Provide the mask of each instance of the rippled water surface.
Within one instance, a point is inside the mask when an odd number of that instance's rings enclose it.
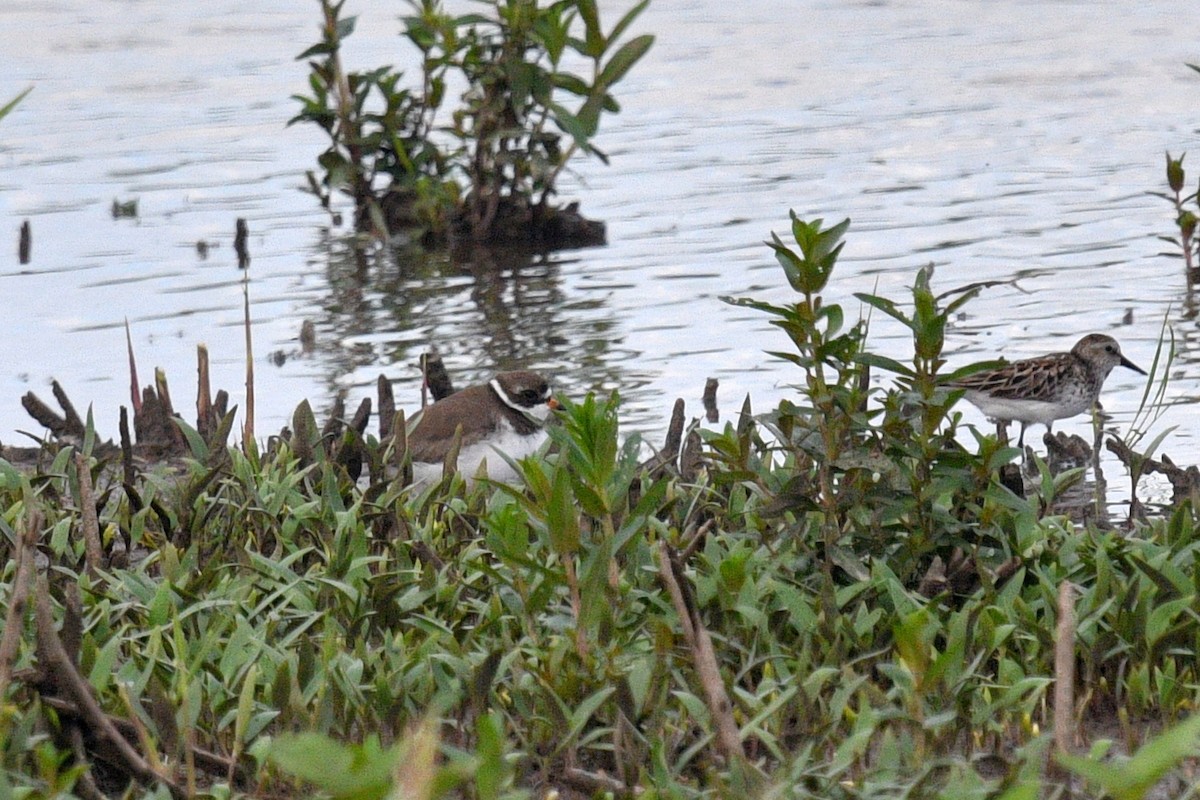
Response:
[[[317,131],[284,125],[299,107],[289,96],[306,90],[306,69],[293,57],[316,39],[316,2],[203,3],[7,0],[0,9],[0,50],[6,54],[0,101],[33,84],[35,90],[0,126],[0,285],[6,330],[0,341],[0,440],[18,444],[14,430],[35,428],[17,402],[30,389],[47,398],[50,377],[58,378],[78,403],[93,402],[103,434],[116,435],[117,406],[129,402],[123,321],[128,320],[145,384],[154,365],[166,367],[180,407],[194,390],[195,346],[204,341],[212,354],[215,383],[243,399],[243,290],[252,304],[259,432],[279,429],[303,397],[324,409],[342,389],[355,404],[383,372],[395,381],[400,405],[417,404],[417,354],[435,343],[461,383],[516,365],[545,369],[568,391],[622,389],[625,427],[660,437],[674,397],[684,396],[695,414],[706,376],[720,378],[723,411],[733,411],[748,391],[761,410],[786,394],[797,374],[762,354],[785,343],[760,315],[719,302],[723,294],[787,300],[780,273],[762,239],[787,231],[788,212],[854,221],[831,293],[857,314],[856,290],[902,298],[918,267],[934,263],[940,290],[979,280],[1005,281],[971,304],[948,336],[951,363],[1066,349],[1085,331],[1111,331],[1134,361],[1149,367],[1164,316],[1174,325],[1181,349],[1169,393],[1175,404],[1160,425],[1179,425],[1165,449],[1192,450],[1200,419],[1191,404],[1200,376],[1196,326],[1184,307],[1181,262],[1161,256],[1171,208],[1152,193],[1164,189],[1163,152],[1200,151],[1200,78],[1183,64],[1200,62],[1194,38],[1178,35],[1178,3],[1128,2],[1100,13],[1087,2],[866,2],[655,0],[634,28],[659,36],[651,53],[617,89],[624,111],[604,121],[599,142],[613,163],[583,162],[562,188],[589,216],[607,221],[609,246],[523,260],[499,254],[457,266],[395,250],[356,260],[313,198],[300,190],[322,144]],[[346,12],[362,15],[345,57],[352,69],[411,59],[398,34],[402,3],[349,1]],[[1128,426],[1145,386],[1138,375],[1119,369],[1109,380],[1104,400],[1120,428]],[[245,287],[231,247],[236,217],[249,221],[252,267]],[[874,347],[899,358],[909,353],[905,339],[876,315]],[[33,227],[33,262],[17,265],[17,228],[24,219]],[[297,335],[305,319],[317,325],[317,352],[300,357]],[[114,220],[111,203],[134,199],[139,216]],[[629,4],[601,2],[610,21]],[[202,258],[195,243],[215,245]]]

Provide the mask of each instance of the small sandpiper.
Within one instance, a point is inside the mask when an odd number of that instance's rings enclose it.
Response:
[[[1115,366],[1121,365],[1145,376],[1146,372],[1123,356],[1118,343],[1110,336],[1094,333],[1083,336],[1068,353],[1055,353],[1014,362],[995,369],[974,374],[951,383],[952,388],[965,389],[964,396],[988,417],[999,422],[1020,421],[1021,429],[1018,446],[1022,447],[1026,424],[1043,423],[1049,432],[1055,420],[1071,417],[1088,410],[1095,404],[1104,381]]]

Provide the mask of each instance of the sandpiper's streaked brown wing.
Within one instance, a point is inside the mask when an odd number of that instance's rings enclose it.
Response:
[[[1075,357],[1068,353],[1056,353],[1045,356],[1017,361],[996,369],[977,373],[953,382],[954,387],[977,391],[999,398],[1053,402],[1058,396],[1063,378],[1069,374],[1075,365]]]

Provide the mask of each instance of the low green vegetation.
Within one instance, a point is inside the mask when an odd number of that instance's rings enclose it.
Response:
[[[410,13],[403,18],[404,38],[420,55],[420,75],[406,80],[403,72],[388,66],[362,72],[344,68],[340,52],[357,19],[341,15],[345,2],[323,1],[322,40],[299,56],[310,64],[309,96],[297,96],[303,108],[292,121],[316,124],[329,136],[329,146],[319,158],[321,178],[309,173],[310,187],[328,208],[336,191],[348,194],[354,204],[358,229],[384,235],[390,232],[418,233],[431,242],[515,243],[552,247],[602,243],[604,227],[552,202],[559,177],[575,154],[607,158],[594,142],[603,114],[620,111],[612,90],[654,43],[652,35],[625,36],[649,0],[635,4],[608,30],[602,25],[596,0],[558,0],[545,6],[538,0],[485,0],[471,14],[451,15],[438,0],[410,0]],[[449,98],[459,91],[457,106]]]
[[[770,242],[796,299],[783,305],[731,299],[766,312],[791,343],[779,356],[797,365],[794,398],[758,415],[749,406],[721,431],[705,432],[700,465],[642,464],[639,440],[619,436],[619,397],[565,399],[549,458],[521,463],[524,486],[495,488],[454,475],[418,491],[386,478],[383,464],[404,464],[404,436],[366,437],[368,487],[358,486],[303,406],[291,439],[274,439],[266,449],[213,447],[184,424],[193,455],[182,468],[128,474],[90,438],[58,450],[32,475],[0,463],[0,549],[5,562],[0,604],[7,620],[0,655],[0,797],[121,796],[140,797],[539,797],[549,790],[586,796],[832,798],[1029,798],[1062,795],[1069,782],[1133,799],[1198,751],[1196,723],[1188,720],[1200,696],[1200,540],[1192,503],[1128,532],[1078,524],[1054,511],[1055,494],[1079,475],[1043,473],[1040,490],[1026,499],[995,478],[1016,452],[960,423],[941,352],[947,321],[976,291],[936,293],[922,270],[905,301],[863,295],[865,306],[901,321],[912,333],[912,356],[899,361],[870,352],[868,326],[823,298],[849,225],[792,219],[790,238]],[[1077,676],[1054,722],[1055,660],[1065,656]],[[1074,758],[1053,758],[1050,730],[1082,746]],[[869,369],[895,376],[883,389],[867,379]],[[1059,598],[1069,583],[1076,597],[1063,618]],[[1129,759],[1157,730],[1182,723]]]

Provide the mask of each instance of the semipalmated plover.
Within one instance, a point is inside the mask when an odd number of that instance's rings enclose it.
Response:
[[[535,453],[547,437],[543,424],[557,403],[552,399],[550,383],[538,373],[528,371],[498,373],[489,383],[468,387],[425,408],[408,437],[408,447],[412,458],[414,483],[424,483],[441,477],[444,463],[460,426],[462,431],[457,468],[468,478],[474,477],[486,458],[488,479],[510,483],[519,481],[517,475],[500,453],[516,461]]]

